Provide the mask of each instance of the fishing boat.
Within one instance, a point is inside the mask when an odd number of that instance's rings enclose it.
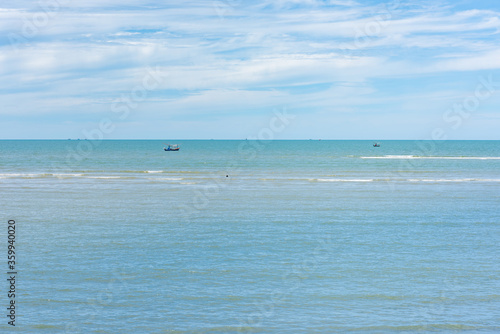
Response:
[[[379,143],[375,143],[374,142],[373,147],[380,147],[380,144]]]
[[[173,144],[175,145],[168,144],[165,148],[164,146],[164,151],[179,151],[180,149],[179,145],[177,144]]]

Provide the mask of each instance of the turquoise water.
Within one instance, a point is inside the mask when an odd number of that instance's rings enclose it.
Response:
[[[339,332],[376,333],[459,332],[476,333],[500,333],[500,141],[383,141],[378,149],[366,141],[213,141],[179,141],[180,152],[164,152],[162,141],[0,141],[0,201],[3,224],[0,236],[6,258],[7,219],[15,219],[18,280],[16,332],[27,333],[334,333]],[[7,283],[4,279],[0,302],[7,307]],[[11,330],[4,315],[0,330]]]

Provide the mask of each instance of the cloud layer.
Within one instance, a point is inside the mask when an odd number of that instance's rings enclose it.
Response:
[[[473,117],[456,130],[442,120],[446,110],[473,94],[482,77],[493,76],[493,80],[500,81],[500,5],[480,9],[473,4],[454,7],[452,2],[416,4],[408,2],[286,0],[247,2],[240,0],[164,2],[160,5],[152,1],[89,1],[43,0],[39,2],[18,1],[0,9],[0,90],[2,126],[2,138],[54,138],[81,137],[82,130],[94,127],[104,118],[113,119],[117,129],[108,138],[245,138],[258,131],[276,108],[286,108],[297,116],[293,125],[281,134],[284,138],[428,138],[435,127],[449,128],[449,138],[495,138],[499,124],[500,95],[495,92],[475,109]],[[115,111],[121,107],[129,109],[126,117]]]

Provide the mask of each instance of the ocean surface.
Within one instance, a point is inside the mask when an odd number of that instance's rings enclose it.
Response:
[[[2,268],[0,332],[39,333],[418,333],[500,333],[500,141],[382,141],[377,149],[371,141],[254,141],[184,140],[171,142],[182,146],[179,152],[164,152],[162,141],[0,141],[0,193]],[[16,220],[16,327],[7,325],[7,220]]]

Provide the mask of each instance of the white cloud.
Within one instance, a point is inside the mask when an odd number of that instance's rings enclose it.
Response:
[[[272,105],[289,103],[303,110],[310,109],[317,113],[350,112],[367,108],[373,103],[390,105],[405,98],[400,96],[390,97],[390,87],[381,95],[373,81],[413,77],[417,79],[423,75],[446,75],[450,73],[500,69],[500,53],[498,46],[499,11],[495,9],[454,11],[448,7],[401,6],[392,9],[385,4],[366,6],[354,1],[283,0],[248,3],[238,0],[221,0],[218,7],[211,1],[164,2],[160,4],[132,1],[91,1],[70,1],[48,14],[49,22],[38,27],[31,37],[22,35],[26,24],[33,21],[35,15],[44,13],[40,6],[25,0],[0,11],[0,32],[4,37],[4,44],[0,48],[0,97],[5,106],[0,112],[5,115],[44,113],[63,113],[70,109],[83,113],[92,105],[95,112],[107,112],[111,103],[140,83],[148,66],[159,66],[168,77],[143,105],[144,114],[161,114],[166,107],[174,114],[196,109],[198,113],[220,111],[254,112],[258,108],[265,109]],[[16,34],[26,40],[14,49],[9,45],[7,36]],[[309,91],[307,87],[315,85],[319,87]]]
[[[471,56],[456,58],[438,62],[434,64],[430,67],[429,71],[474,71],[483,70],[500,69],[500,49],[492,51],[475,56]]]

